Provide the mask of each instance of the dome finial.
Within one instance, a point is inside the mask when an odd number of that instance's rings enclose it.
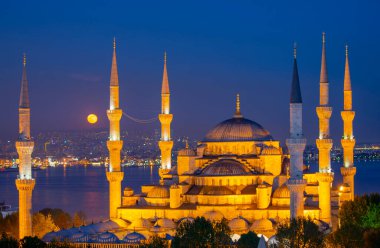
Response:
[[[186,139],[186,143],[185,148],[188,149],[189,148],[188,139]]]
[[[240,109],[240,96],[238,93],[236,96],[236,111],[234,117],[242,117]]]

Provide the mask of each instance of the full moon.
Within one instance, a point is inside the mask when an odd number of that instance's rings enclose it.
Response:
[[[95,124],[97,122],[98,118],[95,114],[89,114],[87,117],[87,121],[91,124]]]

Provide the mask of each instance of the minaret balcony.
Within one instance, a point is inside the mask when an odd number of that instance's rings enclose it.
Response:
[[[341,116],[343,121],[346,122],[352,122],[355,116],[355,111],[341,111]]]
[[[316,109],[317,114],[319,119],[330,119],[332,114],[332,107],[324,106],[318,106]]]

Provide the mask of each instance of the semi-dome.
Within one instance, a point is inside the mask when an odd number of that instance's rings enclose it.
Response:
[[[271,145],[269,146],[264,146],[261,153],[263,155],[281,155],[281,153],[279,149]]]
[[[269,132],[259,124],[253,121],[239,116],[235,116],[234,118],[229,119],[222,122],[217,125],[207,133],[203,141],[206,142],[222,142],[245,141],[268,141],[273,139]]]
[[[139,218],[133,221],[132,222],[128,227],[130,229],[149,229],[152,225],[149,220],[143,218]]]
[[[156,221],[155,226],[159,226],[165,229],[175,229],[176,227],[175,223],[171,220],[166,218],[161,218]]]
[[[155,186],[147,193],[147,197],[150,198],[169,198],[170,196],[169,190],[164,186]]]
[[[204,216],[207,220],[214,221],[219,221],[223,219],[224,217],[222,213],[218,211],[212,210],[213,211],[209,211],[204,214]]]
[[[250,170],[244,166],[244,165],[237,161],[232,159],[221,159],[211,164],[206,167],[201,171],[201,175],[208,176],[223,176],[240,175],[244,175],[251,174]]]
[[[260,220],[255,220],[252,225],[250,229],[252,231],[265,231],[272,230],[273,228],[273,223],[268,219],[258,219]]]
[[[273,194],[273,198],[290,198],[290,191],[286,184],[283,184],[283,185],[276,189]]]
[[[228,225],[232,231],[244,231],[249,229],[249,227],[248,222],[244,219],[240,217],[236,218],[235,218],[229,221]]]

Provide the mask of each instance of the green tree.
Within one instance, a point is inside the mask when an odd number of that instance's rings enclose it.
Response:
[[[21,247],[24,248],[46,248],[47,246],[48,245],[37,237],[36,236],[34,237],[26,237],[21,240],[20,241]]]
[[[19,247],[19,243],[18,240],[11,236],[9,236],[4,232],[3,232],[0,239],[0,247],[5,248],[17,248]]]
[[[257,234],[251,231],[247,232],[249,233],[244,234],[243,233],[237,243],[237,247],[240,248],[250,248],[254,247],[256,248],[258,246],[260,239],[257,235]]]
[[[356,196],[354,200],[345,202],[342,205],[339,213],[340,221],[340,225],[339,229],[330,235],[327,240],[330,246],[347,248],[362,247],[365,242],[375,242],[373,238],[374,233],[377,233],[380,228],[380,193],[360,196]]]
[[[291,219],[289,222],[283,223],[278,226],[276,235],[278,243],[275,247],[282,248],[301,248],[305,247],[312,248],[317,248],[324,247],[324,234],[320,231],[318,227],[311,219],[301,218],[297,218],[295,219]]]
[[[193,221],[185,221],[180,224],[176,231],[176,234],[172,242],[172,247],[177,248],[197,247],[200,248],[213,247],[217,247],[222,245],[226,245],[230,244],[231,240],[229,236],[230,230],[225,219],[220,222],[211,222],[207,220],[203,217],[198,217]]]
[[[46,216],[39,212],[33,215],[33,230],[34,234],[40,238],[42,238],[47,233],[54,231],[58,231],[60,230],[55,224],[50,214],[49,214]]]

